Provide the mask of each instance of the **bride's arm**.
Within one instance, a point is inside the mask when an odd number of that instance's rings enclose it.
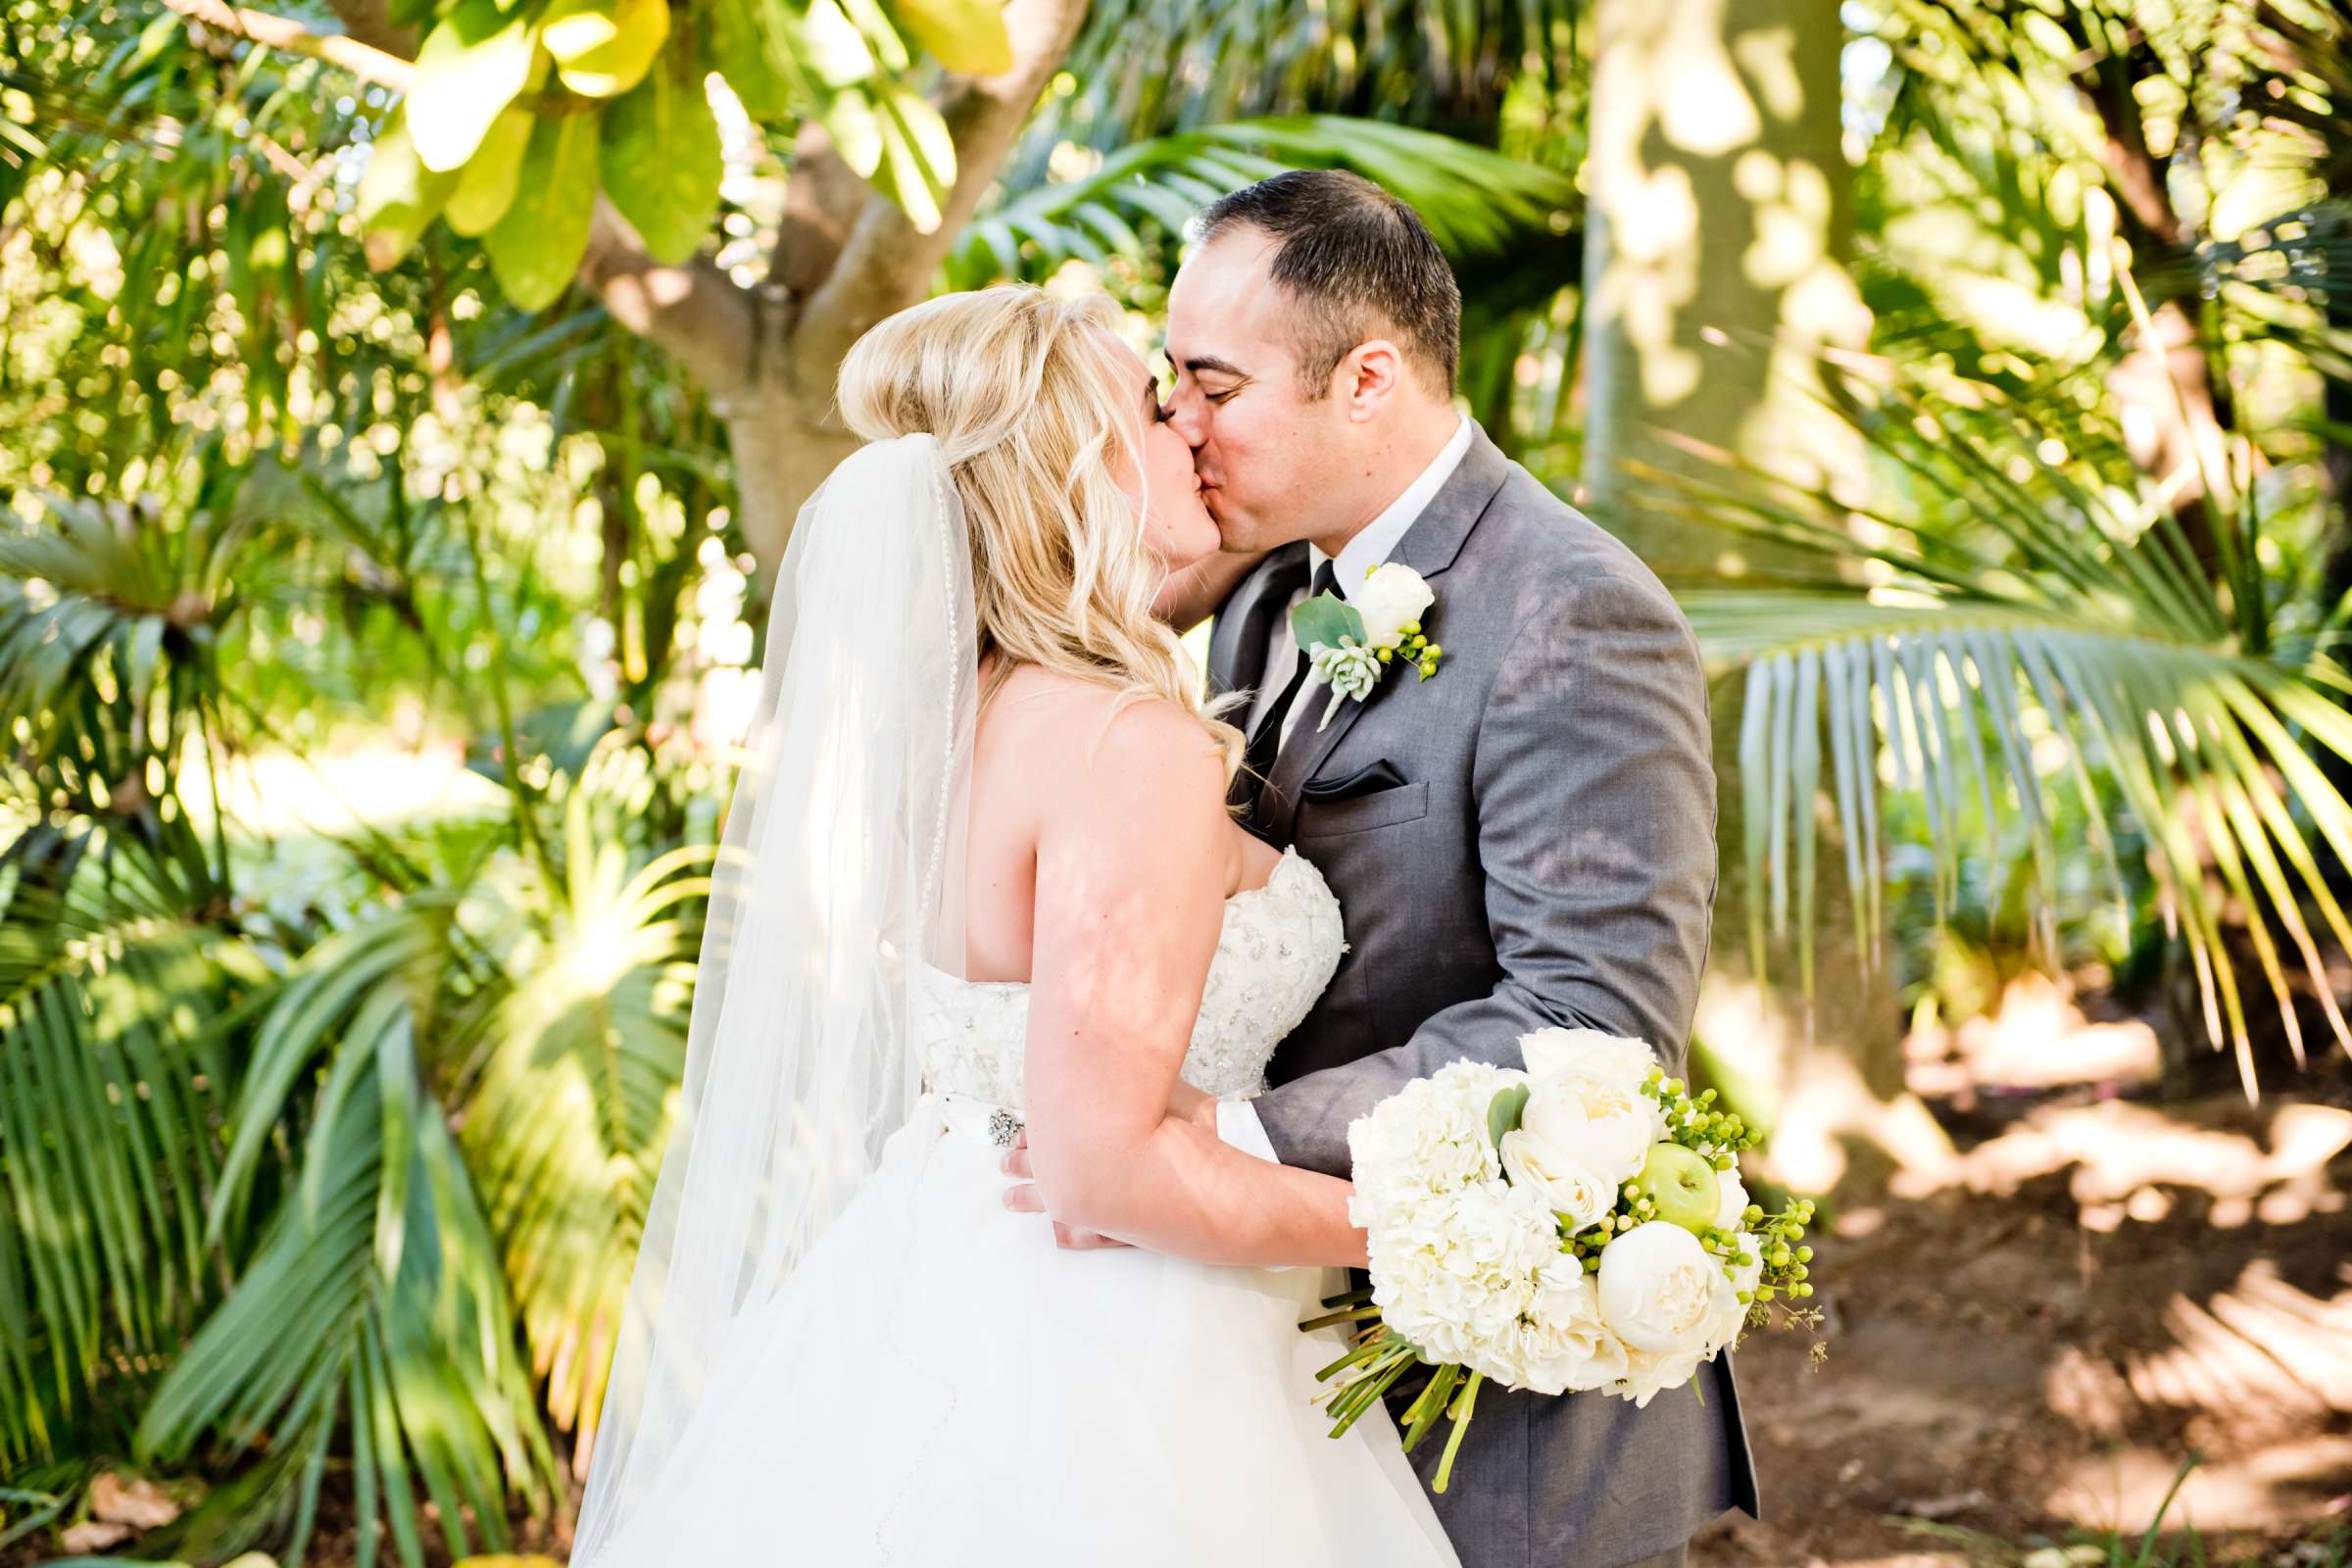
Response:
[[[1265,550],[1240,554],[1217,552],[1171,571],[1155,598],[1152,612],[1182,634],[1212,614],[1240,581],[1265,558]]]
[[[1346,1219],[1348,1183],[1259,1159],[1226,1145],[1196,1120],[1169,1112],[1222,922],[1230,827],[1222,812],[1222,771],[1196,719],[1166,705],[1131,706],[1101,737],[1088,767],[1072,769],[1040,815],[1026,1083],[1028,1159],[1045,1209],[1061,1223],[1167,1253],[1219,1263],[1362,1265],[1364,1235]]]

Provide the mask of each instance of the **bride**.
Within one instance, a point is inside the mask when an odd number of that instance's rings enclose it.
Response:
[[[876,326],[845,361],[838,401],[864,445],[803,511],[774,597],[760,717],[726,833],[692,1025],[680,1121],[655,1195],[601,1422],[572,1561],[600,1568],[657,1564],[1451,1565],[1456,1559],[1378,1406],[1338,1442],[1310,1398],[1338,1333],[1298,1331],[1341,1267],[1364,1262],[1342,1182],[1232,1150],[1184,1113],[1199,1098],[1253,1095],[1272,1051],[1327,984],[1344,947],[1339,907],[1312,865],[1237,828],[1222,805],[1241,737],[1200,706],[1173,635],[1150,611],[1168,575],[1217,549],[1186,443],[1164,424],[1144,364],[1111,333],[1108,303],[1003,288],[935,300]],[[1135,1249],[1066,1252],[1040,1218],[1004,1209],[1001,1151],[1019,1133],[1053,1213]]]

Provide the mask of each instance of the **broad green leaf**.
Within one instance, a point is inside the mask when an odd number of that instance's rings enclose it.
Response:
[[[395,112],[375,140],[357,192],[357,217],[362,226],[367,263],[375,270],[389,269],[409,253],[458,183],[455,173],[438,173],[424,167],[411,136],[405,107]]]
[[[924,96],[906,87],[894,86],[889,94],[888,105],[906,133],[928,178],[942,196],[956,183],[957,172],[954,138],[936,107]]]
[[[581,5],[551,15],[542,31],[562,81],[573,91],[594,98],[611,98],[633,89],[644,78],[668,36],[670,22],[667,0],[615,0],[608,6]]]
[[[872,105],[861,93],[848,92],[833,97],[824,107],[821,119],[838,154],[860,178],[874,179],[880,170],[884,152],[883,120]]]
[[[1011,44],[1000,5],[993,0],[892,0],[891,9],[929,53],[952,71],[973,75],[994,75],[1009,71],[1014,63]]]
[[[1487,1115],[1487,1124],[1491,1139],[1499,1147],[1504,1136],[1519,1127],[1523,1111],[1532,1094],[1531,1086],[1524,1084],[1515,1084],[1498,1091],[1491,1102]]]
[[[797,108],[791,85],[767,57],[769,45],[755,0],[713,0],[707,12],[708,64],[721,74],[754,121],[764,122],[785,118]]]
[[[1291,621],[1298,646],[1305,650],[1318,644],[1338,647],[1343,636],[1352,637],[1360,645],[1366,644],[1367,630],[1359,612],[1334,595],[1318,595],[1305,600],[1291,612]]]
[[[548,116],[536,122],[525,157],[518,192],[502,220],[482,236],[495,271],[513,303],[524,310],[539,310],[560,298],[576,273],[585,249],[598,182],[599,113]]]
[[[408,108],[418,156],[428,170],[453,172],[472,157],[495,120],[526,84],[535,51],[530,26],[523,18],[503,16],[495,0],[467,0],[431,30],[419,50]]]
[[[618,34],[617,0],[555,0],[541,20],[538,40],[555,62],[562,64],[610,43]]]
[[[811,0],[802,15],[782,24],[783,33],[797,58],[823,87],[839,91],[873,81],[881,69],[866,38],[832,0]],[[770,17],[782,17],[785,8],[771,6]]]
[[[677,81],[665,71],[657,71],[612,106],[602,140],[602,182],[612,203],[633,225],[656,260],[674,266],[692,256],[710,228],[718,207],[722,161],[718,126],[699,81]]]
[[[497,116],[474,156],[465,164],[442,214],[454,231],[470,237],[482,235],[505,215],[518,188],[523,161],[535,121],[533,115],[510,106]]]
[[[876,184],[895,199],[920,233],[936,232],[944,219],[937,193],[906,125],[887,100],[882,107],[881,124],[885,159],[875,178]]]

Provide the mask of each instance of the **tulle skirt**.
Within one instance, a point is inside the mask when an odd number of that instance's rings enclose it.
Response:
[[[1456,1562],[1385,1410],[1376,1405],[1341,1440],[1311,1400],[1314,1369],[1340,1354],[1339,1331],[1298,1332],[1343,1276],[1337,1270],[1215,1268],[1136,1250],[1060,1251],[1044,1217],[1004,1210],[996,1149],[931,1102],[891,1141],[877,1176],[813,1249],[772,1303],[732,1323],[710,1389],[656,1488],[596,1561],[596,1568],[747,1565],[1061,1568],[1142,1565],[1321,1568],[1455,1568]]]

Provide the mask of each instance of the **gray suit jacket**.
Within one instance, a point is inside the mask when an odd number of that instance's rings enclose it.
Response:
[[[1345,702],[1320,733],[1317,692],[1259,788],[1236,780],[1252,830],[1312,859],[1343,903],[1349,948],[1320,1004],[1276,1052],[1257,1113],[1284,1162],[1347,1176],[1348,1123],[1408,1081],[1463,1056],[1518,1064],[1517,1036],[1544,1026],[1592,1027],[1651,1042],[1681,1071],[1707,946],[1718,861],[1707,700],[1697,649],[1678,606],[1636,555],[1509,462],[1482,432],[1394,555],[1428,579],[1438,600],[1423,621],[1444,660],[1426,682],[1396,665],[1364,703]],[[1728,1507],[1756,1512],[1755,1479],[1727,1358],[1701,1368],[1696,1388],[1659,1395],[1644,1411],[1606,1396],[1483,1393],[1446,1494],[1432,1497],[1466,1568],[1607,1568],[1671,1549]],[[1271,617],[1271,561],[1235,587],[1211,630],[1211,693],[1257,687]],[[1443,1452],[1442,1433],[1412,1455],[1426,1484]],[[1418,1386],[1409,1378],[1391,1396],[1397,1409]]]

